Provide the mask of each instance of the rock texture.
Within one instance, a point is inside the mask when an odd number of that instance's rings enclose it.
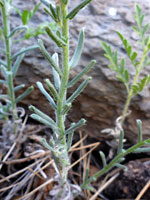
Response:
[[[134,25],[134,12],[136,3],[139,3],[140,6],[144,11],[146,15],[145,20],[149,21],[150,17],[149,8],[150,8],[150,4],[148,0],[143,1],[137,0],[122,0],[118,1],[114,0],[93,0],[87,8],[80,12],[76,18],[70,22],[71,26],[70,35],[72,53],[77,43],[77,37],[80,29],[84,27],[86,38],[85,45],[81,60],[77,67],[71,72],[71,77],[75,76],[84,66],[86,66],[91,59],[96,59],[97,63],[91,72],[88,73],[93,77],[93,79],[81,95],[74,101],[73,106],[68,117],[69,121],[77,121],[82,117],[86,118],[88,122],[84,129],[93,137],[99,138],[101,140],[105,136],[101,134],[101,130],[105,128],[110,128],[114,127],[116,118],[121,115],[126,97],[126,93],[123,85],[115,78],[115,74],[107,68],[108,61],[103,55],[104,53],[100,44],[100,41],[105,41],[112,46],[113,49],[119,50],[121,56],[126,56],[124,52],[120,41],[115,32],[117,29],[129,40],[139,54],[141,54],[141,50],[138,44],[136,44],[137,36],[132,30],[131,26]],[[143,132],[146,137],[149,137],[150,133],[150,103],[149,88],[146,88],[142,93],[134,98],[131,104],[130,108],[132,112],[130,116],[126,120],[124,125],[126,132],[126,136],[133,144],[136,140],[137,132],[136,119],[139,118],[143,121]],[[33,51],[26,54],[21,67],[17,75],[16,84],[25,83],[27,86],[34,85],[36,81],[43,81],[44,78],[51,77],[50,67],[39,50]],[[35,86],[35,89],[30,96],[23,101],[23,105],[26,106],[32,104],[36,106],[43,111],[47,113],[52,113],[48,103]],[[36,27],[37,23],[50,20],[41,8],[33,18],[30,25]],[[19,0],[14,0],[15,5],[22,9],[28,9],[32,8],[34,4],[38,2],[37,0],[29,0],[25,1]],[[49,38],[45,36],[40,36],[43,40],[49,52],[53,53],[53,52],[58,51],[53,42],[49,40]],[[21,45],[29,46],[29,45],[37,43],[37,39],[32,39],[25,41]],[[13,27],[20,23],[18,17],[14,12],[13,17]],[[127,58],[125,63],[130,70],[132,76],[135,72]],[[70,0],[72,8],[73,7],[82,0]],[[149,73],[150,69],[148,66],[144,71],[142,75]],[[15,45],[14,51],[20,47],[19,45]],[[114,12],[115,16],[111,16]],[[71,95],[72,90],[70,92]]]

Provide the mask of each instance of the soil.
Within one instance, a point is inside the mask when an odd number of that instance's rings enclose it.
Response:
[[[0,149],[0,156],[1,160],[0,167],[1,167],[0,174],[0,200],[26,200],[48,200],[53,198],[50,194],[57,192],[56,187],[56,182],[49,182],[55,175],[54,166],[50,164],[52,160],[50,152],[44,148],[40,141],[42,137],[49,139],[51,135],[51,130],[41,125],[33,124],[21,124],[19,133],[16,137],[10,135],[12,126],[1,124]],[[150,161],[147,154],[138,154],[138,157],[135,154],[128,157],[124,164],[129,169],[124,171],[121,169],[114,168],[109,172],[92,184],[95,189],[94,193],[87,191],[79,192],[75,199],[78,200],[88,200],[98,189],[103,184],[116,174],[118,174],[114,180],[107,186],[105,190],[96,197],[97,200],[101,199],[108,200],[135,199],[150,179]],[[109,152],[113,152],[110,146],[105,143],[96,146],[99,141],[95,141],[84,133],[79,132],[75,134],[73,143],[76,144],[79,140],[84,139],[80,146],[81,148],[85,145],[95,144],[95,148],[88,156],[84,158],[77,164],[70,169],[69,174],[69,182],[73,185],[77,187],[82,183],[85,171],[84,167],[90,160],[90,175],[92,175],[103,167],[99,155],[99,150],[103,150],[110,161]],[[70,154],[71,163],[75,163],[78,159],[88,152],[90,148],[86,148],[83,150],[72,151]],[[150,189],[147,189],[143,196],[139,199],[150,200]],[[14,144],[14,147],[5,162],[3,159]],[[39,172],[38,172],[40,168],[44,169]],[[45,184],[48,180],[49,184]],[[38,191],[35,191],[36,187]],[[44,185],[40,188],[43,183]]]

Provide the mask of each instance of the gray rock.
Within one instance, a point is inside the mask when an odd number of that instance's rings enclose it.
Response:
[[[97,62],[94,68],[89,73],[93,78],[93,79],[81,95],[74,101],[73,106],[68,116],[68,121],[77,121],[82,117],[86,118],[88,122],[84,129],[90,136],[95,137],[101,140],[106,136],[101,134],[101,130],[107,128],[113,128],[115,123],[116,118],[122,114],[122,110],[126,99],[126,92],[124,86],[115,78],[115,74],[107,66],[108,62],[106,58],[103,57],[104,52],[100,44],[100,41],[104,41],[111,45],[114,50],[119,50],[121,56],[126,56],[124,52],[120,41],[115,32],[117,29],[129,40],[140,56],[141,54],[141,50],[139,46],[136,42],[137,40],[137,36],[133,31],[131,27],[134,23],[134,12],[136,3],[138,3],[146,15],[145,20],[149,21],[150,17],[149,9],[150,5],[148,0],[143,1],[137,0],[122,0],[118,1],[114,0],[93,0],[87,8],[80,12],[70,23],[70,37],[71,41],[70,45],[72,54],[77,43],[77,39],[80,29],[84,27],[86,38],[85,45],[81,60],[77,67],[71,71],[71,78],[75,76],[84,66],[86,66],[91,59],[96,59]],[[46,78],[51,77],[51,71],[49,65],[39,50],[28,52],[17,75],[16,84],[26,83],[26,86],[34,85],[35,89],[29,97],[22,102],[24,106],[31,104],[36,106],[43,111],[51,115],[53,113],[48,103],[42,95],[35,85],[36,81],[42,81]],[[124,125],[127,139],[134,143],[137,138],[137,131],[136,118],[141,119],[143,123],[143,130],[144,136],[149,137],[150,133],[150,105],[149,88],[146,88],[144,91],[133,99],[130,108],[132,112],[127,118]],[[37,23],[40,23],[46,20],[50,20],[40,7],[39,11],[33,18],[30,25],[36,27]],[[60,51],[48,37],[44,35],[39,37],[43,39],[43,40],[49,52],[53,53],[56,51]],[[37,1],[30,0],[26,1],[18,0],[14,0],[16,6],[22,9],[31,8]],[[25,41],[21,45],[28,46],[37,43],[37,39],[32,38],[31,40]],[[132,77],[135,71],[126,57],[126,64],[130,71]],[[13,26],[15,26],[21,22],[14,13],[13,20]],[[71,6],[75,6],[81,0],[70,0]],[[149,73],[150,70],[148,66],[144,71],[142,75]],[[14,51],[21,46],[16,45]],[[70,95],[73,90],[72,88],[69,92]]]

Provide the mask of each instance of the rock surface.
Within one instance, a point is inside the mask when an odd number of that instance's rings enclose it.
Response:
[[[118,1],[114,0],[93,0],[87,8],[80,12],[70,24],[71,25],[70,36],[71,42],[70,44],[72,53],[77,43],[77,37],[81,28],[85,27],[85,35],[86,37],[85,44],[81,60],[77,67],[71,72],[71,77],[74,77],[85,66],[86,66],[91,59],[96,59],[97,63],[93,69],[88,74],[93,77],[93,79],[81,95],[74,101],[73,106],[68,116],[69,121],[78,121],[81,117],[86,118],[88,122],[84,129],[93,137],[101,139],[106,137],[100,133],[102,129],[115,127],[114,126],[116,118],[121,115],[126,97],[126,92],[123,85],[115,78],[115,74],[107,67],[108,61],[103,55],[104,53],[100,44],[100,41],[104,41],[111,45],[114,50],[116,49],[120,51],[120,55],[126,57],[120,41],[115,32],[117,29],[129,40],[139,54],[141,54],[141,50],[138,44],[136,44],[137,36],[133,31],[131,27],[134,23],[134,12],[136,3],[139,3],[140,6],[144,11],[146,15],[145,20],[149,22],[150,16],[149,10],[150,5],[148,0],[143,1],[137,0],[122,0]],[[126,120],[124,125],[126,132],[126,136],[133,144],[137,138],[137,132],[136,119],[138,118],[142,120],[143,124],[143,133],[147,138],[150,134],[150,103],[149,88],[146,88],[141,94],[135,97],[132,101],[130,108],[132,112],[130,116]],[[51,77],[50,67],[39,50],[38,50],[27,53],[20,68],[17,75],[16,84],[24,83],[28,86],[33,85],[38,81],[43,81],[44,78]],[[52,113],[48,103],[36,87],[30,96],[23,101],[23,105],[26,106],[32,104],[36,106],[43,111],[50,114]],[[36,27],[37,24],[49,19],[42,9],[41,7],[36,15],[32,18],[30,25]],[[35,0],[21,1],[23,0],[15,0],[16,7],[18,7],[23,10],[26,9],[30,9],[39,1]],[[49,52],[53,53],[58,50],[50,39],[44,35],[39,37],[42,38]],[[14,51],[19,48],[37,43],[37,39],[32,39],[22,42],[25,44],[16,45]],[[13,14],[13,27],[20,23],[17,15]],[[133,76],[134,73],[133,68],[127,58],[126,60],[126,64]],[[78,3],[82,1],[78,0],[70,0],[72,8]],[[142,75],[148,74],[150,70],[148,66],[144,71]],[[71,95],[72,90],[70,92]]]

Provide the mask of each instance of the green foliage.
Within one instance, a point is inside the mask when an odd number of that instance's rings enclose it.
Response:
[[[4,84],[7,89],[7,93],[1,95],[1,99],[6,102],[4,106],[1,102],[0,105],[0,116],[1,120],[2,118],[7,121],[12,114],[12,124],[14,124],[14,130],[12,130],[13,134],[17,132],[17,125],[16,121],[19,117],[18,118],[17,107],[17,103],[18,103],[28,95],[29,95],[32,90],[33,90],[33,86],[30,87],[19,96],[16,96],[16,92],[21,89],[25,87],[24,83],[15,87],[14,84],[14,80],[16,76],[18,70],[23,59],[24,55],[25,52],[38,48],[38,46],[37,45],[26,48],[19,51],[14,54],[10,53],[13,47],[11,41],[13,37],[16,33],[20,34],[22,30],[26,30],[27,28],[27,24],[29,20],[35,13],[39,7],[40,4],[36,5],[33,11],[28,12],[30,15],[27,19],[27,12],[23,12],[22,14],[20,13],[18,9],[14,9],[21,15],[23,22],[24,26],[19,26],[11,30],[10,25],[10,16],[11,12],[10,12],[9,8],[14,8],[12,4],[12,1],[5,0],[1,0],[1,5],[0,3],[1,11],[1,16],[3,23],[3,25],[1,29],[1,37],[3,40],[5,48],[6,49],[2,52],[5,58],[5,60],[4,61],[0,60],[0,71],[3,77],[3,80],[0,80],[0,84]]]
[[[54,20],[58,27],[56,31],[53,31],[49,25],[45,26],[45,30],[48,35],[55,44],[61,49],[62,55],[62,66],[59,62],[59,57],[57,53],[55,53],[51,56],[46,49],[44,44],[42,40],[38,40],[39,47],[44,56],[49,63],[50,64],[53,76],[53,81],[46,79],[45,81],[49,91],[46,90],[44,85],[40,82],[37,82],[37,86],[49,102],[55,113],[55,121],[50,117],[45,114],[33,106],[28,107],[36,114],[32,114],[31,117],[48,126],[53,130],[53,135],[50,141],[48,143],[44,138],[42,141],[44,146],[49,149],[52,153],[53,157],[61,178],[62,184],[66,183],[68,171],[69,163],[69,159],[68,152],[72,144],[73,135],[76,129],[86,124],[86,119],[81,119],[76,123],[72,123],[69,127],[65,128],[65,123],[66,117],[72,105],[72,103],[81,93],[87,85],[91,78],[90,76],[82,82],[73,93],[70,97],[67,96],[67,92],[68,88],[74,85],[93,67],[96,62],[95,60],[92,60],[87,67],[86,67],[73,79],[69,81],[69,73],[71,69],[76,66],[79,61],[82,51],[84,44],[84,32],[82,29],[80,32],[77,46],[74,55],[69,63],[69,27],[68,23],[70,18],[67,12],[68,0],[64,0],[55,6],[45,0],[40,1],[46,6],[44,9],[47,14]],[[79,10],[91,1],[84,1],[70,14],[75,16]]]
[[[86,179],[82,185],[81,187],[84,189],[88,189],[88,191],[90,187],[92,191],[92,189],[90,183],[94,181],[99,177],[103,175],[107,172],[113,167],[115,166],[120,168],[124,170],[127,170],[126,166],[125,166],[122,164],[121,164],[124,160],[126,155],[131,154],[129,153],[134,153],[149,152],[150,150],[150,148],[148,147],[146,147],[140,148],[145,145],[150,145],[150,139],[143,140],[142,137],[142,122],[139,120],[137,120],[138,128],[139,129],[138,134],[138,139],[139,137],[137,144],[134,145],[125,150],[123,147],[123,144],[124,134],[123,130],[120,130],[120,135],[118,148],[117,155],[108,163],[107,164],[106,159],[104,154],[101,150],[100,153],[100,154],[103,164],[103,168],[92,176],[88,178],[87,176]]]
[[[121,40],[124,47],[126,53],[133,66],[135,71],[135,75],[133,79],[129,76],[128,68],[125,65],[125,58],[118,59],[118,51],[113,52],[110,46],[104,42],[100,42],[105,52],[105,57],[110,61],[109,68],[116,72],[116,77],[122,82],[123,82],[126,87],[128,95],[120,122],[120,133],[118,149],[117,154],[109,163],[106,162],[106,158],[103,152],[100,150],[100,156],[103,164],[103,168],[99,172],[95,173],[92,177],[88,177],[88,172],[83,184],[81,188],[91,190],[93,189],[90,184],[92,182],[107,172],[113,167],[118,167],[124,170],[128,169],[121,163],[125,160],[125,156],[131,153],[137,153],[148,152],[150,151],[150,147],[141,147],[146,145],[150,145],[150,139],[143,140],[142,133],[142,122],[139,120],[137,120],[138,130],[138,142],[134,145],[127,149],[124,149],[123,145],[124,137],[124,133],[122,127],[124,120],[127,115],[129,105],[132,97],[142,91],[146,85],[150,82],[150,76],[148,75],[138,81],[141,72],[146,65],[149,64],[148,58],[148,54],[150,50],[150,39],[146,34],[149,28],[149,24],[143,25],[144,17],[141,10],[137,4],[136,8],[136,12],[135,19],[138,26],[133,28],[139,36],[139,41],[143,48],[143,54],[140,59],[138,55],[133,49],[128,40],[124,38],[124,37],[119,31],[117,33]]]
[[[71,20],[72,19],[78,14],[78,12],[88,4],[92,1],[90,0],[84,0],[71,11],[70,12],[70,13],[65,17]]]
[[[130,76],[129,70],[125,65],[125,58],[121,58],[119,63],[118,55],[117,51],[113,52],[110,46],[105,43],[106,42],[101,42],[101,44],[105,52],[105,57],[106,57],[110,60],[109,68],[116,72],[116,77],[122,82],[123,82],[127,90],[127,94],[128,94],[126,103],[123,112],[122,123],[121,121],[122,124],[124,120],[127,113],[131,98],[143,90],[144,88],[150,81],[149,75],[148,75],[140,80],[139,79],[141,72],[144,68],[146,66],[150,63],[148,58],[148,54],[150,50],[150,37],[146,35],[149,29],[149,24],[143,25],[144,23],[144,15],[143,15],[141,10],[137,4],[136,8],[135,21],[136,19],[137,26],[132,28],[135,30],[139,37],[139,44],[141,44],[143,49],[143,53],[142,57],[139,57],[136,51],[134,51],[131,45],[127,39],[119,32],[117,32],[117,33],[121,40],[124,47],[126,53],[133,66],[135,71],[135,75],[133,79]]]

